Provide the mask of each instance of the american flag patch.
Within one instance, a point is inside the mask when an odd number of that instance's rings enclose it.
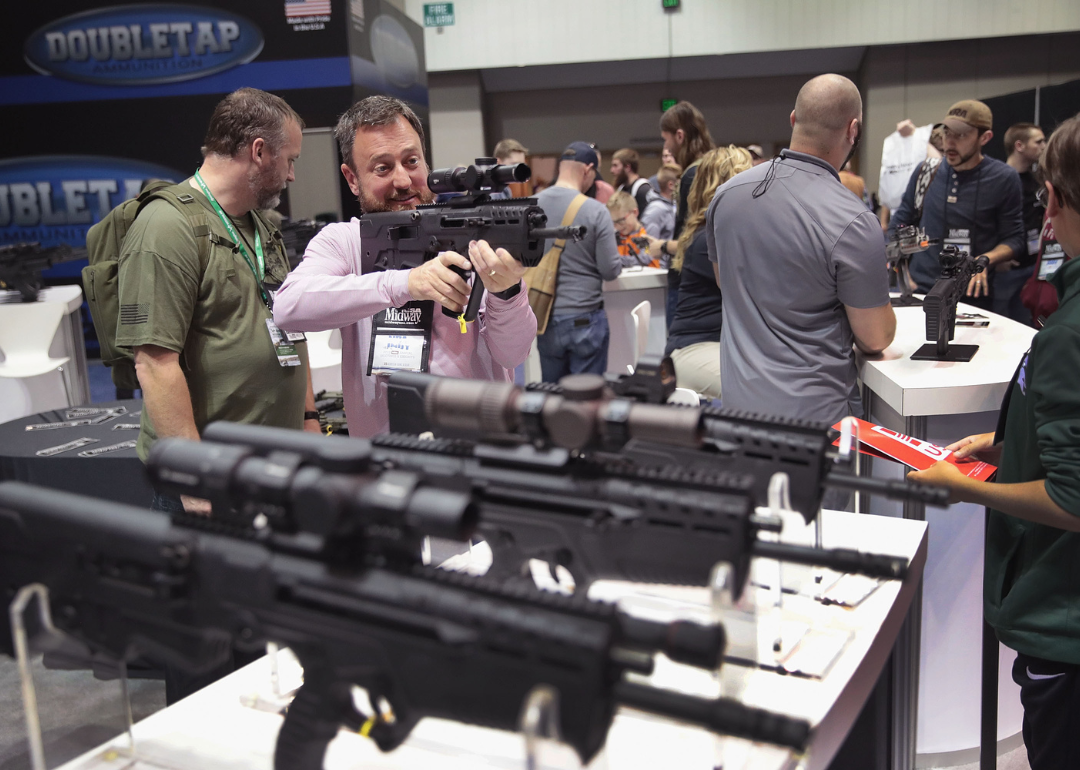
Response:
[[[136,325],[146,323],[148,319],[149,304],[127,304],[120,307],[120,321],[121,325]]]
[[[285,0],[285,14],[287,19],[323,15],[330,15],[331,11],[331,0]]]

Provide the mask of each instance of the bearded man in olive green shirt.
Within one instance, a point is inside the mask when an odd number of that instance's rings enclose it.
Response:
[[[195,176],[172,189],[192,197],[186,205],[198,206],[208,232],[197,232],[188,216],[167,200],[150,200],[139,213],[125,239],[119,261],[120,318],[116,344],[132,348],[144,400],[137,454],[145,460],[152,443],[159,437],[180,437],[197,440],[204,425],[219,420],[319,431],[314,406],[305,342],[285,339],[272,323],[273,292],[285,279],[289,265],[277,233],[255,211],[277,207],[282,189],[294,178],[293,165],[300,153],[302,120],[281,98],[255,89],[240,89],[223,99],[214,111],[202,150],[205,159]],[[190,512],[209,513],[209,502],[185,497],[182,506]],[[168,509],[178,504],[157,497],[153,506]]]

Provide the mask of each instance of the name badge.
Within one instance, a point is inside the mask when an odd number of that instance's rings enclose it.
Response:
[[[294,343],[301,340],[295,339],[296,334],[285,334],[276,325],[272,319],[267,318],[265,320],[271,340],[279,365],[283,367],[301,366],[302,362]],[[303,340],[303,335],[299,333],[299,337]]]
[[[1034,255],[1038,253],[1039,247],[1039,243],[1040,229],[1036,228],[1027,230],[1027,243],[1028,255]]]
[[[388,308],[372,318],[372,333],[369,348],[367,374],[386,374],[396,371],[428,372],[432,335],[434,305],[433,301],[412,301],[399,308]]]
[[[971,241],[970,236],[970,229],[966,228],[950,228],[947,235],[943,240],[943,244],[947,245],[951,244],[963,251],[970,252]]]
[[[1044,256],[1043,260],[1041,261],[1038,276],[1038,280],[1049,281],[1062,265],[1064,261],[1064,257],[1048,257]]]

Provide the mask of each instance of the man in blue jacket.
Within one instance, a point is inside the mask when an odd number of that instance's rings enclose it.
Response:
[[[1022,193],[1019,175],[1005,163],[983,155],[981,150],[992,137],[992,113],[985,103],[974,100],[964,100],[952,105],[944,121],[945,162],[937,165],[930,174],[923,174],[921,164],[912,175],[900,205],[891,218],[889,233],[905,225],[921,225],[930,238],[943,241],[911,257],[910,270],[918,291],[925,293],[931,289],[940,274],[939,254],[943,245],[952,244],[974,256],[986,255],[990,261],[990,268],[973,277],[967,290],[971,303],[990,309],[995,268],[1027,252],[1021,210]]]

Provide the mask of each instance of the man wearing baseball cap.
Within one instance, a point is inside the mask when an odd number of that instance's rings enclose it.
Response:
[[[560,159],[557,181],[537,195],[539,204],[546,214],[549,226],[586,226],[586,234],[581,241],[566,240],[559,257],[555,299],[546,328],[537,338],[543,381],[556,383],[563,375],[583,372],[603,374],[606,370],[610,333],[608,321],[603,307],[602,284],[617,277],[622,269],[612,220],[605,206],[586,194],[597,180],[600,157],[594,146],[584,142],[573,142],[564,151]],[[553,248],[555,241],[549,240],[545,246],[545,253]],[[577,209],[568,216],[572,206]]]
[[[1019,175],[1006,164],[982,154],[982,149],[992,136],[992,113],[988,106],[978,100],[962,100],[952,105],[943,121],[944,154],[946,162],[935,167],[928,181],[920,166],[911,176],[901,204],[890,221],[890,234],[898,227],[913,224],[923,227],[929,237],[943,242],[913,256],[910,264],[911,274],[920,292],[930,291],[940,274],[939,254],[943,245],[951,244],[975,256],[986,255],[992,268],[973,277],[968,288],[968,302],[989,309],[995,269],[1004,269],[1015,256],[1023,254],[1026,248],[1021,212],[1022,193]]]

